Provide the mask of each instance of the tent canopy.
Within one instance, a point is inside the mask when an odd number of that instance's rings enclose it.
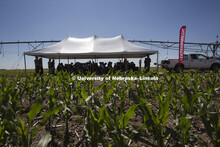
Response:
[[[50,46],[36,50],[31,51],[23,53],[26,55],[35,56],[37,56],[46,58],[57,59],[84,59],[111,58],[140,58],[157,53],[158,53],[158,51],[135,45],[124,39],[125,38],[121,35],[113,38],[101,38],[96,36],[92,36],[87,38],[76,38],[68,37],[63,40],[60,42]]]

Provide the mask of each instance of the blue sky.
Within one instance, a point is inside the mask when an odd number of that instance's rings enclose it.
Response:
[[[216,41],[216,35],[220,35],[220,0],[34,0],[0,0],[0,41],[19,41],[46,40],[61,40],[68,36],[83,38],[95,35],[102,37],[114,37],[122,34],[126,39],[130,40],[134,39],[139,40],[145,40],[178,41],[179,31],[182,25],[187,25],[186,36],[186,42],[212,42]],[[28,45],[4,45],[4,56],[0,53],[0,69],[24,68],[22,56],[22,51],[28,51],[29,49]],[[178,51],[169,51],[169,53],[165,50],[153,47],[149,47],[153,49],[159,50],[159,59],[161,60],[167,57],[172,58],[178,58]],[[34,66],[32,57],[27,57],[27,64],[28,68],[33,68]],[[156,62],[156,54],[152,58],[153,62]],[[44,59],[45,68],[48,59]],[[21,59],[21,62],[17,66],[17,61]],[[51,44],[45,44],[46,46]],[[144,46],[146,45],[138,44]]]

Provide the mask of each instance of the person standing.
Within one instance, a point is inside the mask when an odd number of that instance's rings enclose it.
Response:
[[[35,74],[38,74],[40,69],[39,60],[38,61],[38,56],[36,56],[34,61],[35,63]]]
[[[43,73],[43,67],[42,58],[41,58],[37,61],[39,61],[39,70],[41,76]]]
[[[112,62],[108,62],[107,71],[108,69],[107,73],[108,72],[112,70]]]
[[[54,74],[55,72],[55,67],[54,60],[53,58],[52,62],[50,58],[48,62],[49,74]]]
[[[127,71],[128,69],[128,62],[126,58],[124,60],[124,71]]]
[[[144,62],[145,64],[145,68],[146,72],[149,72],[150,70],[150,66],[151,60],[149,56],[150,55],[147,55],[147,59],[146,57]]]
[[[52,74],[55,74],[55,63],[54,58],[51,63],[52,69]]]
[[[140,58],[139,63],[139,71],[141,71],[141,66],[142,62]]]

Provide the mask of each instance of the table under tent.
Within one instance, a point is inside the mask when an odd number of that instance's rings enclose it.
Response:
[[[157,54],[157,65],[158,65],[158,51],[156,50],[150,49],[132,44],[121,35],[120,35],[113,38],[103,38],[95,36],[93,36],[86,38],[78,38],[68,37],[61,41],[57,43],[50,46],[39,49],[33,50],[28,52],[24,52],[25,71],[26,69],[26,55],[45,58],[52,59],[94,59],[119,58],[125,59],[130,58],[141,58],[145,57],[149,55]],[[157,66],[157,70],[158,70],[158,66]]]

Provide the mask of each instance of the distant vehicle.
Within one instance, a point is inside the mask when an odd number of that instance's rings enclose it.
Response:
[[[170,71],[173,70],[174,70],[179,73],[179,72],[183,72],[184,69],[195,69],[208,70],[212,70],[217,73],[220,67],[220,60],[216,58],[210,58],[205,56],[201,54],[184,54],[184,61],[180,63],[180,67],[179,65],[179,61],[178,59],[174,59],[162,60],[161,63],[162,68],[164,68]]]

